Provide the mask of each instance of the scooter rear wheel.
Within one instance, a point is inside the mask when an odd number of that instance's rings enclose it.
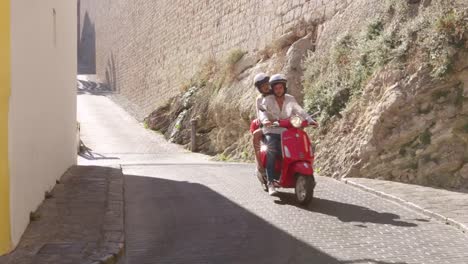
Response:
[[[308,205],[311,201],[313,197],[313,194],[315,185],[315,181],[313,176],[298,175],[297,180],[296,178],[295,193],[296,201],[301,205]]]

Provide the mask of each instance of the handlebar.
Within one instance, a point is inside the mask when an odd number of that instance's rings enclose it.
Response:
[[[278,127],[289,128],[294,127],[291,122],[290,119],[283,119],[281,120],[272,122],[271,126],[269,127]],[[307,120],[303,120],[301,124],[301,127],[304,128],[310,126]]]

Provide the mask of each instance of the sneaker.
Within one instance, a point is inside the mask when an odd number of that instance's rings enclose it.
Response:
[[[273,183],[269,182],[271,183],[268,183],[268,191],[270,196],[273,196],[277,194],[277,191]]]

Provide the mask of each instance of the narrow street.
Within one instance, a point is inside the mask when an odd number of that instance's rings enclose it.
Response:
[[[126,264],[165,263],[376,263],[468,263],[468,236],[458,230],[371,194],[329,178],[319,177],[314,200],[308,208],[302,208],[295,205],[291,191],[284,192],[278,197],[269,197],[261,188],[253,174],[254,164],[212,162],[208,156],[188,152],[179,146],[168,143],[158,133],[147,130],[108,98],[102,95],[80,94],[78,98],[78,119],[81,124],[81,137],[86,146],[93,150],[88,156],[80,157],[79,165],[121,166],[125,175],[125,254],[121,262]]]

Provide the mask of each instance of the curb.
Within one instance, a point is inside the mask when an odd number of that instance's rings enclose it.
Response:
[[[378,196],[385,199],[396,203],[410,209],[423,214],[424,215],[434,219],[445,224],[450,225],[458,229],[464,233],[468,235],[468,227],[463,224],[458,222],[455,220],[434,212],[423,208],[413,203],[398,197],[379,191],[345,178],[338,180],[344,183],[359,189]]]
[[[125,244],[125,233],[123,221],[115,223],[115,219],[120,217],[124,220],[124,177],[121,165],[110,165],[104,167],[116,169],[120,172],[113,175],[109,175],[108,192],[107,197],[109,205],[114,204],[114,205],[107,208],[106,215],[104,221],[111,225],[101,231],[105,232],[115,233],[103,241],[101,254],[91,258],[84,262],[87,264],[114,264],[118,263],[124,254]]]

